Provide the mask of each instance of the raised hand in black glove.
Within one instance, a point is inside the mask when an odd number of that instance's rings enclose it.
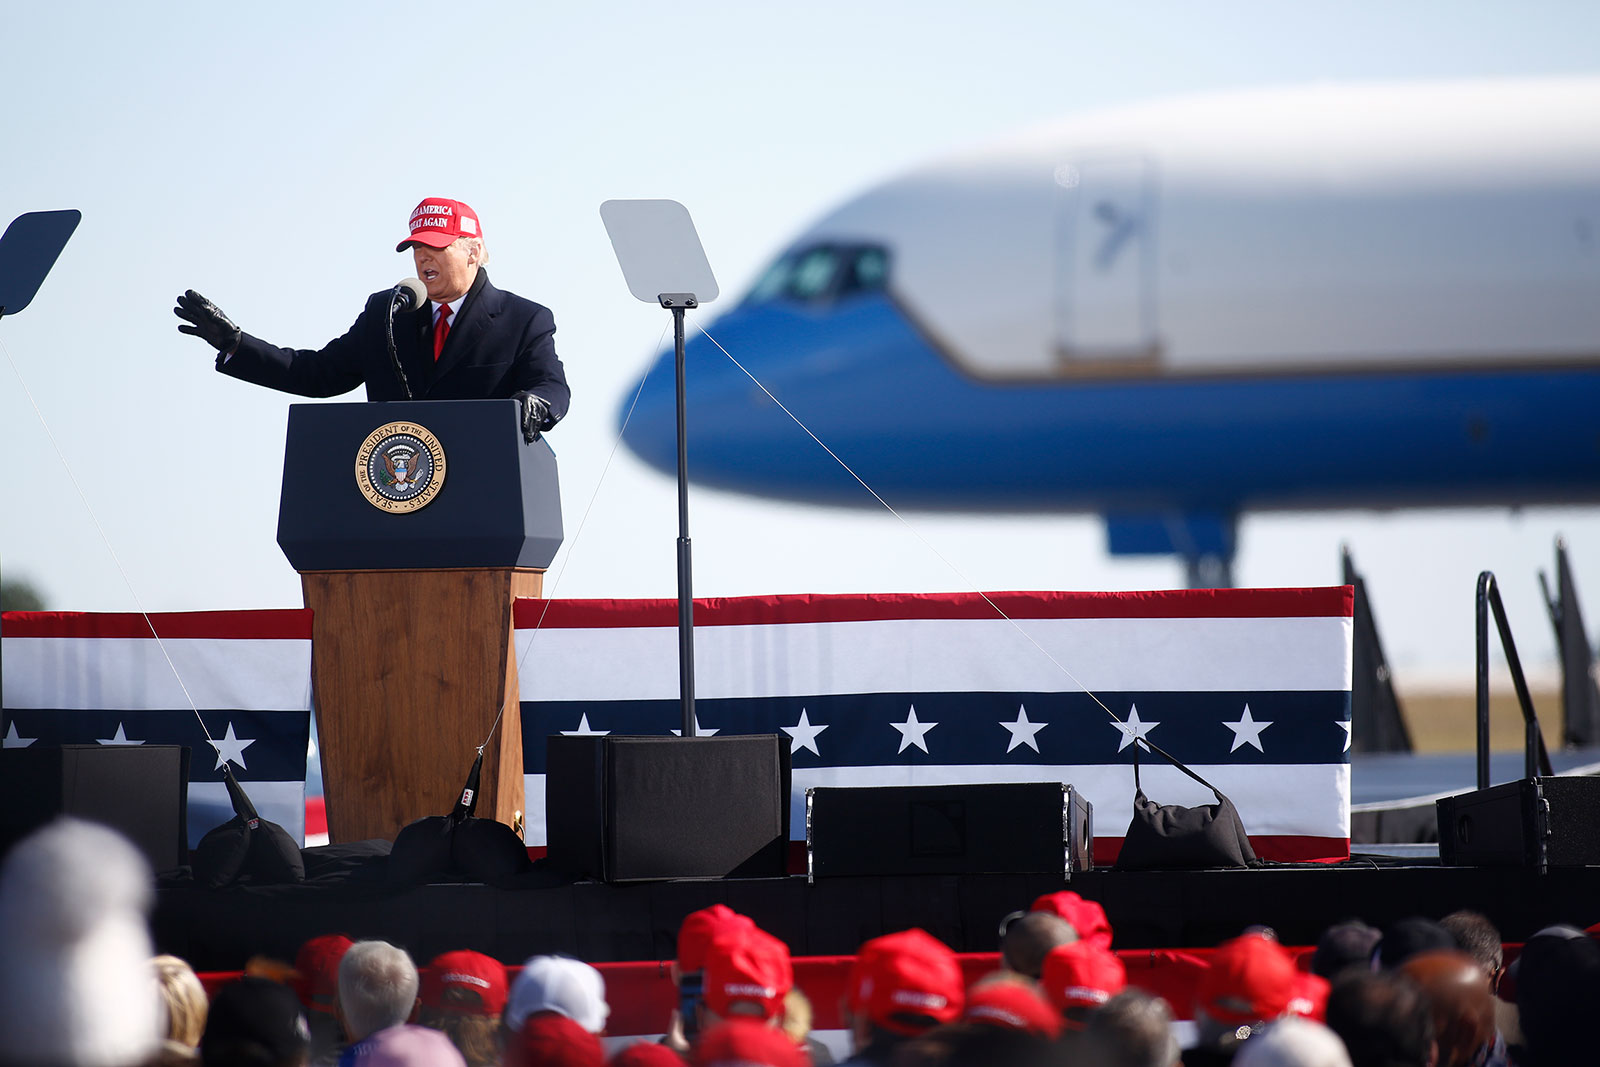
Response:
[[[541,431],[550,427],[548,404],[541,398],[529,392],[517,393],[522,405],[522,429],[526,443],[531,443],[539,438]]]
[[[174,313],[188,324],[178,326],[180,332],[198,336],[222,353],[230,353],[236,349],[243,333],[214,303],[193,290],[188,290],[178,298]]]

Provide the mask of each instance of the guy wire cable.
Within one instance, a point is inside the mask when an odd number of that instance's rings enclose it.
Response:
[[[12,357],[8,347],[0,338],[0,350],[5,352],[6,358],[52,447],[130,593],[138,610],[197,720],[208,743],[217,748],[188,688],[170,655],[161,636],[156,630],[133,584],[120,560],[78,479],[67,460],[20,370]]]
[[[641,377],[621,426],[608,454],[600,476],[590,496],[577,530],[567,546],[567,552],[553,581],[548,595],[541,595],[544,606],[529,637],[527,644],[517,661],[517,675],[520,683],[522,668],[538,634],[567,567],[573,555],[604,482],[653,365],[652,360]],[[501,705],[487,735],[476,751],[480,757],[494,736],[509,701],[504,701]],[[667,327],[663,326],[655,351],[659,351],[664,341]],[[514,695],[520,706],[520,693]]]
[[[765,386],[756,376],[730,353],[696,321],[694,327],[714,345],[825,452],[943,563],[987,603],[998,616],[1006,621],[1030,644],[1048,659],[1086,695],[1105,711],[1116,724],[1126,725],[1126,721],[1119,716],[1052,654],[1006,613],[958,567],[940,552],[906,519],[902,516]],[[1133,742],[1176,763],[1176,758],[1147,738],[1136,737]]]

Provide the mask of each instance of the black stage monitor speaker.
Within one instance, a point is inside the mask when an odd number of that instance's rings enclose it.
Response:
[[[1062,783],[1009,783],[897,787],[815,788],[806,790],[808,877],[984,873],[1048,873],[1070,878],[1074,873],[1092,869],[1092,805],[1070,786]]]
[[[615,882],[686,878],[783,876],[787,871],[790,771],[788,741],[775,735],[740,735],[685,738],[652,736],[551,736],[547,743],[546,816],[549,857],[553,865],[575,874]]]
[[[1539,869],[1600,865],[1600,777],[1573,776],[1532,778],[1441,799],[1436,801],[1441,863],[1459,866],[1527,866]]]
[[[180,746],[149,745],[129,746],[69,745],[55,747],[33,746],[0,750],[0,852],[61,813],[110,825],[131,839],[144,853],[156,872],[170,871],[187,862],[187,798],[190,750]]]

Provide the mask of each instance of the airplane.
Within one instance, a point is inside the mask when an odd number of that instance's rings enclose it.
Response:
[[[1239,514],[1248,510],[1590,503],[1600,500],[1600,76],[1320,86],[1228,92],[1124,106],[1068,118],[910,171],[852,198],[793,239],[737,304],[705,330],[895,508],[997,512],[1080,511],[1103,515],[1111,554],[1177,554],[1191,586],[1230,585]],[[879,505],[707,339],[694,333],[686,353],[689,475],[697,484],[831,506]],[[675,471],[674,381],[671,349],[659,354],[626,427],[625,442],[649,466]]]

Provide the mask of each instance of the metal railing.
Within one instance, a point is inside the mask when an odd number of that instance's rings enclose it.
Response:
[[[1524,750],[1526,779],[1554,774],[1494,574],[1485,570],[1478,577],[1476,603],[1476,666],[1477,788],[1482,790],[1490,787],[1489,692],[1489,638],[1488,619],[1491,610],[1525,723]]]

